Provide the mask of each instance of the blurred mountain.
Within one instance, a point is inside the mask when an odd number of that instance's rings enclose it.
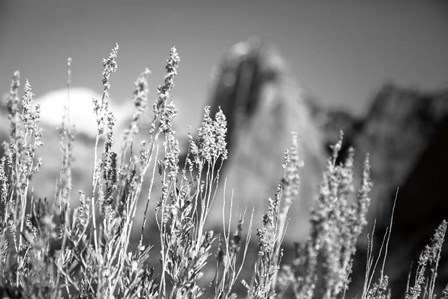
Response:
[[[322,143],[322,136],[313,121],[302,91],[295,83],[278,52],[270,45],[263,44],[256,38],[234,45],[221,61],[210,100],[211,110],[216,112],[220,106],[228,121],[228,140],[229,157],[224,166],[224,173],[220,176],[227,179],[226,190],[228,203],[232,191],[234,196],[234,217],[246,209],[249,214],[254,207],[254,227],[260,227],[262,216],[266,211],[269,196],[273,198],[277,187],[283,175],[282,165],[284,151],[291,146],[291,131],[297,132],[300,154],[305,163],[301,175],[302,181],[300,198],[296,199],[291,209],[290,229],[286,236],[286,240],[303,240],[307,234],[309,208],[317,187],[325,159]],[[217,204],[209,219],[221,219],[221,206]],[[223,189],[217,193],[223,194]]]

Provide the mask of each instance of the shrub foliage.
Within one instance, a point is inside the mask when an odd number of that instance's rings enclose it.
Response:
[[[139,132],[139,122],[148,107],[148,80],[149,70],[145,69],[135,81],[132,97],[135,109],[120,146],[116,146],[115,119],[109,108],[110,77],[117,71],[118,44],[103,61],[102,85],[103,91],[101,98],[93,99],[97,124],[91,190],[73,192],[71,168],[75,134],[67,108],[60,127],[61,166],[54,196],[51,200],[34,198],[31,181],[42,165],[37,152],[42,145],[39,123],[39,105],[34,105],[32,87],[26,80],[22,96],[19,95],[20,77],[18,71],[14,74],[7,102],[8,116],[10,121],[9,140],[3,144],[5,154],[0,160],[0,294],[4,298],[196,298],[206,293],[216,298],[236,298],[235,285],[240,282],[247,288],[246,298],[270,298],[281,297],[291,288],[296,298],[343,298],[348,288],[357,240],[366,224],[366,216],[370,201],[369,194],[372,185],[369,174],[369,159],[366,158],[360,188],[354,188],[353,150],[342,164],[336,163],[342,140],[335,144],[323,175],[318,195],[311,212],[311,229],[308,241],[297,247],[294,261],[282,261],[282,242],[287,226],[289,208],[298,196],[300,185],[299,171],[303,164],[298,152],[297,137],[293,134],[291,148],[285,151],[284,174],[257,231],[258,255],[251,280],[247,282],[238,278],[243,268],[251,237],[252,217],[247,228],[247,233],[243,233],[244,215],[233,229],[223,210],[223,229],[219,235],[206,227],[207,216],[218,191],[222,164],[227,158],[226,139],[227,127],[226,118],[221,111],[212,116],[207,106],[204,111],[203,120],[195,135],[190,134],[185,162],[180,162],[181,150],[172,125],[178,111],[170,95],[180,61],[176,49],[172,48],[166,64],[166,78],[157,90],[158,96],[152,106],[152,119],[148,132]],[[443,222],[419,259],[416,276],[406,294],[406,298],[435,298],[435,282],[447,223]],[[361,298],[385,298],[390,296],[388,277],[384,272],[384,262],[378,281],[374,283],[373,278],[381,253],[375,259],[370,244],[365,283]],[[154,217],[159,233],[159,240],[153,240],[145,232],[148,217]],[[146,200],[142,226],[137,228],[136,217],[139,200]],[[215,262],[215,276],[204,284],[204,266]],[[131,246],[131,233],[139,229],[140,237],[137,246]],[[160,258],[160,272],[151,268],[148,260]],[[152,199],[157,202],[155,214],[149,213],[149,203]],[[160,244],[160,254],[150,250],[154,243]],[[134,140],[139,133],[146,138],[139,144]],[[68,92],[70,88],[70,58],[68,64]],[[448,298],[446,289],[441,298]]]

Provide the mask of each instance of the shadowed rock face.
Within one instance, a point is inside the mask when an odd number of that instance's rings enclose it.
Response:
[[[447,177],[446,172],[448,168],[448,91],[429,93],[421,92],[411,89],[404,89],[388,84],[375,97],[369,112],[363,121],[362,128],[352,137],[354,146],[360,154],[370,152],[372,167],[372,177],[373,181],[371,219],[377,218],[378,240],[382,237],[381,233],[389,223],[390,215],[397,188],[399,189],[393,224],[393,231],[390,247],[389,266],[385,268],[392,273],[392,290],[396,296],[405,290],[407,275],[411,262],[416,260],[437,227],[443,220],[448,218],[448,190],[445,186]],[[447,282],[448,275],[439,277],[439,282]]]
[[[284,150],[291,145],[291,131],[297,132],[300,146],[300,154],[305,163],[302,174],[301,198],[297,198],[290,211],[291,219],[286,239],[290,241],[303,240],[306,236],[308,225],[308,214],[311,200],[316,190],[325,159],[322,138],[310,115],[309,109],[300,92],[287,72],[279,55],[272,47],[263,44],[252,38],[251,40],[237,44],[227,54],[221,64],[210,103],[213,111],[217,111],[220,106],[228,120],[228,135],[229,159],[224,166],[223,178],[227,177],[227,198],[234,190],[234,215],[235,219],[246,207],[249,213],[254,207],[254,226],[259,227],[261,223],[261,218],[265,211],[268,197],[273,197],[283,173],[282,167]],[[214,219],[220,215],[220,200],[216,200],[216,208],[210,218]]]
[[[406,227],[416,222],[422,215],[423,210],[422,199],[426,203],[441,203],[442,199],[428,198],[428,194],[438,189],[443,192],[443,186],[435,183],[431,188],[422,189],[423,185],[417,182],[435,176],[430,165],[435,161],[441,166],[446,159],[435,153],[440,152],[435,147],[443,148],[443,135],[446,128],[445,122],[448,116],[448,93],[444,92],[429,94],[410,89],[404,89],[391,85],[387,85],[375,97],[369,112],[363,122],[362,128],[353,138],[353,145],[360,152],[370,152],[372,164],[372,176],[375,186],[373,193],[373,197],[380,206],[376,207],[375,212],[383,220],[383,215],[389,215],[391,207],[390,203],[396,192],[397,187],[401,187],[397,204],[395,229],[406,232]],[[420,196],[418,201],[409,202],[410,193],[413,193],[412,197]],[[412,188],[419,191],[409,192],[410,183],[414,179]],[[418,166],[422,164],[426,167]]]

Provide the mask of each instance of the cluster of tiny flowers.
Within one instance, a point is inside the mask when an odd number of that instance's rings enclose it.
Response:
[[[257,233],[259,240],[258,247],[259,245],[259,255],[264,255],[270,253],[272,253],[275,245],[276,239],[276,234],[277,216],[279,212],[279,199],[276,195],[275,199],[269,198],[268,211],[263,215],[262,222],[263,223],[262,228],[257,229]]]
[[[283,167],[285,172],[284,177],[282,181],[282,185],[284,201],[284,205],[289,207],[292,203],[293,199],[297,198],[300,189],[301,181],[299,173],[299,169],[304,166],[304,162],[300,157],[298,151],[298,138],[296,133],[292,133],[292,145],[290,149],[285,151]]]
[[[388,288],[389,280],[388,276],[383,276],[378,283],[375,283],[369,291],[367,295],[366,299],[390,299],[391,295],[391,294],[389,287]]]
[[[31,86],[28,80],[26,80],[24,88],[24,95],[21,101],[23,110],[21,114],[21,119],[24,126],[27,131],[33,132],[34,142],[35,146],[39,148],[43,144],[41,139],[42,133],[42,129],[38,127],[38,125],[40,118],[40,105],[38,104],[34,106],[33,103],[33,98],[34,94],[32,93]]]
[[[134,91],[132,97],[135,109],[130,123],[124,134],[124,146],[129,146],[130,141],[132,140],[138,132],[138,128],[137,124],[142,115],[147,108],[148,96],[149,92],[148,81],[148,77],[151,72],[146,68],[139,76],[134,83]]]
[[[90,198],[86,198],[83,192],[81,190],[79,193],[79,200],[80,204],[74,211],[74,216],[73,218],[75,219],[73,227],[73,231],[69,231],[69,234],[74,240],[79,234],[79,238],[83,237],[82,236],[82,232],[87,228],[91,215],[91,203],[90,205],[91,200]]]
[[[118,65],[116,61],[118,49],[119,49],[119,45],[117,43],[113,49],[112,49],[108,58],[103,60],[102,65],[103,63],[103,71],[102,75],[103,77],[102,81],[103,85],[103,92],[105,97],[109,97],[108,91],[110,88],[110,75],[118,70]]]
[[[50,239],[54,237],[53,230],[55,226],[47,212],[47,202],[42,206],[40,201],[36,201],[31,197],[31,201],[27,198],[30,183],[34,174],[38,172],[42,163],[40,158],[36,158],[36,149],[43,145],[41,139],[42,131],[39,125],[40,113],[39,106],[34,104],[32,88],[28,81],[25,82],[23,96],[19,97],[20,76],[19,72],[15,72],[13,78],[9,95],[7,99],[8,117],[10,121],[10,130],[9,143],[3,143],[5,154],[0,161],[0,203],[3,207],[0,211],[0,261],[0,281],[6,281],[18,287],[19,282],[23,281],[25,285],[32,280],[37,285],[44,281],[51,265],[47,264],[45,259],[48,249],[44,246]],[[34,217],[35,223],[31,224],[31,217]],[[17,267],[12,272],[11,267]],[[35,288],[30,286],[29,290]]]
[[[19,108],[19,97],[18,92],[20,85],[20,74],[17,70],[13,76],[11,84],[7,102],[8,118],[10,122],[10,131],[9,129],[10,140],[9,145],[6,141],[2,145],[5,150],[6,157],[2,157],[1,170],[0,176],[2,192],[1,194],[2,198],[1,202],[4,206],[4,215],[3,213],[4,224],[10,223],[12,220],[11,218],[14,213],[16,204],[15,201],[7,200],[9,191],[11,192],[10,186],[14,184],[13,179],[15,174],[13,156],[16,147],[15,140],[20,141],[20,135],[17,131],[20,125]]]
[[[323,288],[319,289],[320,295],[324,298],[333,298],[346,291],[350,279],[352,259],[356,249],[356,241],[365,225],[367,209],[370,203],[369,192],[371,188],[368,157],[365,161],[362,184],[356,195],[354,195],[353,178],[353,161],[354,151],[350,148],[348,157],[342,165],[336,163],[342,144],[342,134],[340,140],[333,146],[333,155],[327,162],[327,166],[316,203],[311,212],[311,230],[310,237],[304,249],[305,256],[297,259],[294,268],[299,270],[302,266],[307,269],[305,277],[296,277],[295,285],[296,293],[307,298],[313,296],[314,288],[309,289],[316,284],[318,280],[322,280],[324,284]],[[324,262],[318,264],[318,257]],[[318,271],[319,267],[323,271]]]
[[[106,129],[107,131],[107,138],[113,140],[113,128],[115,121],[114,117],[109,110],[109,100],[110,78],[111,74],[117,71],[118,67],[116,60],[119,47],[117,43],[111,51],[108,58],[103,60],[103,71],[102,75],[103,93],[101,99],[93,98],[94,106],[94,110],[97,120],[97,127],[99,135],[103,134]]]
[[[0,198],[0,202],[5,208],[4,214],[2,218],[0,218],[1,223],[3,224],[7,223],[7,221],[9,218],[9,210],[10,210],[7,205],[8,182],[7,174],[5,170],[6,168],[6,157],[2,157],[0,160],[0,191],[1,189]]]
[[[358,191],[357,196],[358,207],[357,208],[357,215],[358,217],[356,221],[357,225],[353,227],[355,232],[354,235],[358,235],[361,234],[362,228],[367,225],[367,220],[366,216],[370,205],[370,199],[369,194],[372,188],[372,182],[370,176],[370,157],[368,154],[365,159],[364,164],[362,176],[361,186]]]
[[[110,76],[111,74],[116,72],[118,68],[118,65],[116,60],[117,56],[118,48],[118,44],[115,44],[115,46],[110,53],[108,58],[103,60],[103,95],[102,99],[103,103],[103,111],[106,117],[106,152],[115,142],[115,132],[114,134],[115,117],[109,109],[109,102]]]
[[[227,159],[226,137],[227,129],[227,121],[221,109],[216,113],[214,121],[210,116],[210,107],[206,106],[204,109],[203,121],[199,129],[195,141],[190,137],[190,151],[195,160],[196,164],[201,164],[198,162],[202,160],[211,164],[220,158],[224,160]]]
[[[177,114],[177,109],[170,97],[169,91],[174,87],[174,78],[177,74],[177,70],[179,65],[180,59],[177,52],[176,48],[172,47],[170,51],[170,55],[167,61],[166,65],[166,69],[167,73],[165,76],[164,84],[158,87],[158,98],[154,104],[153,107],[154,114],[159,117],[161,131],[164,132],[168,130],[171,130],[173,121]]]
[[[148,81],[147,77],[151,74],[151,71],[147,68],[145,68],[145,69],[140,75],[134,83],[135,90],[134,91],[133,96],[133,100],[134,104],[137,109],[137,113],[139,114],[143,113],[146,108],[147,104],[148,93],[149,93]]]
[[[34,105],[33,97],[34,95],[31,89],[31,86],[27,80],[24,87],[24,94],[20,99],[18,95],[18,89],[20,85],[20,76],[18,72],[14,73],[7,105],[8,109],[8,116],[11,122],[10,133],[10,140],[9,145],[5,143],[3,144],[10,169],[14,174],[17,181],[11,183],[15,186],[16,190],[21,190],[20,195],[25,196],[23,192],[27,188],[33,174],[37,172],[42,164],[39,158],[35,165],[35,152],[37,148],[43,145],[41,138],[42,134],[42,129],[38,126],[40,117],[40,110],[39,105]]]
[[[115,142],[115,137],[114,128],[116,120],[109,107],[109,100],[110,78],[111,74],[117,71],[118,67],[116,60],[119,47],[117,43],[111,51],[107,59],[103,59],[103,75],[102,73],[103,93],[101,99],[93,99],[94,103],[94,110],[97,120],[97,134],[95,146],[95,161],[93,179],[93,190],[95,193],[98,182],[100,184],[100,188],[98,190],[101,196],[100,197],[106,196],[106,203],[111,201],[112,194],[116,188],[117,178],[117,154],[112,151],[112,147]],[[98,141],[102,133],[106,134],[105,138],[104,149],[100,164],[97,164],[97,151]]]
[[[432,299],[435,297],[434,292],[437,275],[437,271],[441,256],[442,248],[447,228],[447,222],[443,221],[436,230],[431,240],[431,244],[426,246],[424,250],[419,257],[417,269],[416,271],[414,285],[407,290],[405,298],[408,299],[416,299],[420,297],[424,288],[425,297]],[[428,266],[431,272],[429,279],[426,277],[426,273]]]
[[[7,106],[8,112],[8,117],[10,121],[11,125],[10,130],[10,135],[12,136],[16,136],[17,132],[16,133],[16,128],[18,120],[19,112],[19,101],[18,90],[20,86],[20,73],[17,71],[14,73],[12,81],[8,98]]]
[[[166,140],[164,141],[165,155],[163,163],[165,165],[163,165],[165,169],[169,170],[168,174],[170,179],[175,179],[179,171],[179,153],[180,155],[179,143],[177,139],[172,133],[168,133],[166,136]]]
[[[216,144],[216,153],[221,156],[224,160],[227,159],[227,153],[228,155],[227,148],[226,136],[227,132],[227,123],[226,118],[223,112],[219,109],[215,116],[215,123],[214,121],[216,138],[215,140]]]
[[[109,151],[112,146],[115,142],[115,137],[114,128],[116,120],[115,117],[111,111],[107,111],[106,118],[106,125],[107,123],[106,130],[106,143],[105,145],[106,151]]]

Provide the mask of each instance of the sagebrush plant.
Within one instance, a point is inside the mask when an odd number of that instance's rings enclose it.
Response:
[[[204,110],[203,120],[195,135],[190,134],[185,160],[180,158],[181,149],[172,124],[178,112],[170,95],[180,62],[176,48],[172,48],[166,64],[166,78],[157,91],[157,97],[152,106],[152,118],[148,132],[140,132],[139,122],[148,107],[150,71],[145,68],[135,82],[132,98],[135,109],[120,145],[116,145],[115,118],[109,108],[109,96],[112,75],[117,71],[118,44],[103,61],[102,97],[93,100],[98,132],[95,139],[91,190],[73,192],[71,171],[75,136],[69,113],[71,58],[67,63],[67,104],[60,128],[61,166],[54,196],[49,200],[34,197],[32,179],[42,165],[37,153],[42,144],[39,123],[39,106],[34,104],[31,86],[26,80],[23,95],[19,97],[20,77],[18,71],[14,75],[6,104],[10,121],[9,140],[3,144],[5,154],[0,161],[0,296],[7,298],[196,298],[204,295],[219,298],[236,298],[235,285],[240,282],[247,288],[246,298],[281,298],[291,287],[296,298],[344,298],[349,284],[356,242],[367,222],[366,215],[370,201],[369,192],[371,188],[369,158],[365,162],[360,188],[355,192],[354,184],[353,150],[349,151],[348,158],[341,164],[336,163],[343,139],[335,145],[324,172],[319,194],[311,213],[311,232],[307,242],[297,247],[296,257],[292,262],[282,261],[282,243],[287,227],[290,207],[299,195],[300,183],[299,173],[303,163],[299,156],[297,135],[293,134],[291,148],[285,152],[284,173],[273,198],[268,200],[268,208],[258,230],[258,257],[253,268],[253,278],[248,282],[238,280],[244,265],[249,246],[253,221],[250,217],[247,233],[243,233],[246,212],[240,218],[234,229],[231,225],[233,195],[230,200],[230,214],[227,221],[225,203],[222,211],[223,229],[219,235],[206,227],[206,220],[220,186],[220,170],[228,155],[226,145],[227,122],[221,109],[213,117],[208,106]],[[420,257],[415,278],[405,298],[435,298],[435,282],[447,223],[443,222]],[[384,273],[385,254],[379,282],[371,283],[382,251],[375,260],[370,241],[365,284],[360,298],[390,298],[388,278]],[[148,217],[153,217],[159,231],[159,241],[145,234]],[[136,229],[137,206],[141,200],[145,201],[142,226]],[[204,277],[204,267],[208,264],[216,264],[214,278]],[[137,246],[131,247],[131,233],[137,229],[141,232]],[[160,259],[160,271],[149,267],[151,259]],[[149,201],[157,201],[155,214],[149,213]],[[160,252],[150,251],[154,244],[160,244]],[[137,133],[145,138],[140,143],[136,142]],[[448,298],[446,287],[441,298]]]

